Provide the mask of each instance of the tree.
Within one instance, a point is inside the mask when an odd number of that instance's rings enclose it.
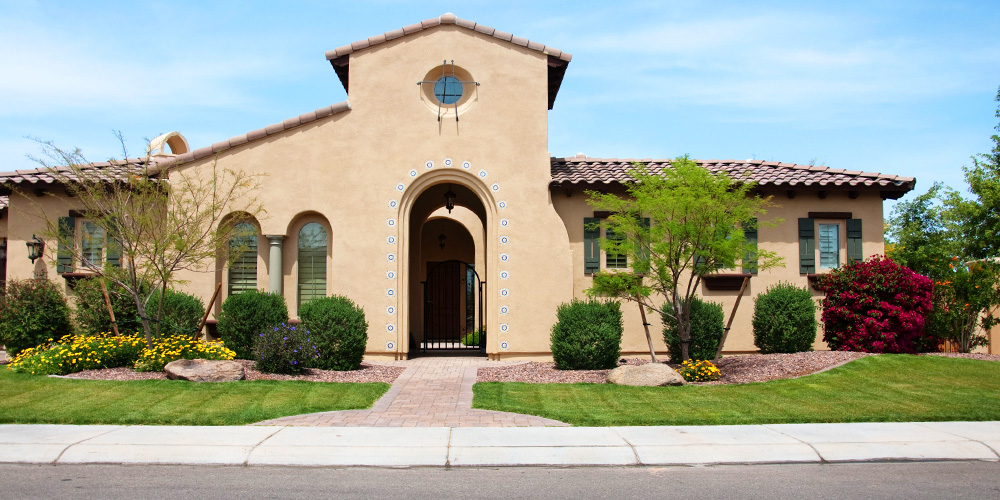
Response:
[[[600,272],[595,274],[592,288],[586,290],[589,295],[612,296],[639,303],[641,311],[657,312],[677,322],[683,360],[690,359],[691,325],[691,304],[703,277],[722,268],[733,268],[740,259],[760,271],[781,265],[782,259],[773,251],[759,249],[755,242],[746,240],[744,228],[752,222],[771,228],[781,221],[758,221],[772,204],[770,199],[753,194],[754,183],[721,174],[713,174],[685,156],[673,161],[670,169],[665,169],[662,174],[652,174],[642,163],[634,163],[630,175],[634,179],[626,184],[627,198],[588,190],[589,202],[595,209],[612,212],[602,224],[616,237],[600,239],[601,247],[611,254],[626,255],[631,265],[631,272]],[[647,326],[646,333],[652,354],[652,343]]]
[[[993,148],[989,153],[978,154],[972,157],[973,167],[963,167],[965,178],[974,199],[964,199],[954,192],[949,200],[953,204],[955,217],[963,226],[965,231],[963,239],[966,243],[965,250],[970,257],[980,259],[997,257],[1000,253],[1000,134],[992,134]],[[1000,105],[994,115],[1000,119]],[[1000,87],[995,100],[1000,102]],[[1000,133],[1000,122],[994,129]]]
[[[36,159],[65,189],[73,204],[90,226],[78,243],[73,235],[74,231],[40,210],[46,226],[46,237],[59,241],[59,249],[51,262],[68,263],[118,285],[125,290],[134,302],[144,330],[147,346],[152,349],[154,332],[151,323],[158,325],[163,313],[162,300],[152,316],[147,308],[153,296],[162,296],[170,284],[182,283],[178,276],[180,271],[207,271],[206,263],[214,263],[219,253],[229,252],[229,241],[238,235],[240,223],[260,216],[265,211],[256,196],[260,186],[260,176],[229,169],[219,169],[215,162],[187,172],[168,167],[158,168],[149,156],[139,160],[111,160],[106,164],[97,165],[87,161],[78,148],[68,152],[46,141],[40,141],[47,159]],[[119,256],[117,266],[105,257],[112,252]],[[102,252],[103,241],[88,241],[106,239],[106,252]]]

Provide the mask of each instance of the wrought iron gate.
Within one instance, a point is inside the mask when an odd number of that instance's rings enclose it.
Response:
[[[423,338],[416,347],[423,352],[438,350],[460,350],[485,352],[486,336],[484,317],[485,313],[485,282],[481,280],[473,265],[456,259],[437,263],[428,263],[427,279],[423,282],[424,318]]]

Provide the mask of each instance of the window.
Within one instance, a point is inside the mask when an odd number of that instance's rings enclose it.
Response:
[[[105,237],[104,228],[93,222],[89,221],[82,221],[80,224],[81,228],[80,235],[80,242],[81,254],[84,266],[100,267],[102,264],[103,252],[105,244]]]
[[[445,105],[457,103],[463,95],[463,87],[461,82],[457,78],[450,76],[444,76],[437,80],[434,86],[434,94],[438,101]]]
[[[819,243],[820,269],[834,269],[840,266],[840,224],[821,224],[819,226]]]
[[[229,270],[228,281],[228,296],[244,291],[257,289],[257,266],[258,252],[257,229],[252,223],[242,222],[233,227],[235,235],[230,239],[229,246],[231,254],[237,255]]]
[[[584,218],[584,255],[585,275],[600,272],[602,251],[599,242],[601,235],[601,217]],[[629,265],[627,256],[604,252],[605,269],[627,269]],[[621,241],[625,239],[625,235],[619,235],[609,229],[605,232],[605,238],[612,240]],[[643,260],[648,254],[648,242],[639,242],[639,255]],[[650,223],[648,218],[643,218],[640,222],[642,226],[648,229]],[[601,212],[594,215],[608,215]]]
[[[311,222],[304,225],[298,235],[298,290],[299,306],[317,298],[326,297],[327,281],[326,265],[327,247],[327,232],[320,223]]]
[[[628,268],[627,256],[619,254],[615,254],[606,252],[606,268],[613,269]],[[618,234],[608,227],[605,233],[606,238],[615,242],[622,241],[626,238],[622,235]]]

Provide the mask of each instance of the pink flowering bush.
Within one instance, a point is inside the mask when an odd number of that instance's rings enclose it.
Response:
[[[934,286],[932,280],[881,256],[876,256],[866,261],[843,266],[822,278],[818,287],[826,293],[823,305],[824,339],[832,350],[884,353],[914,353],[921,350],[922,341],[921,336],[926,318],[931,311]]]

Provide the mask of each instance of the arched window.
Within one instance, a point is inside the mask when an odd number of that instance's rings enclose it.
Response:
[[[311,222],[303,226],[298,235],[298,290],[299,306],[313,299],[325,297],[327,286],[326,262],[327,248],[327,232],[320,223]]]
[[[229,243],[231,255],[238,255],[229,268],[228,283],[228,296],[244,291],[257,289],[257,261],[258,257],[257,228],[251,223],[243,222],[238,224],[234,228],[234,234]]]

